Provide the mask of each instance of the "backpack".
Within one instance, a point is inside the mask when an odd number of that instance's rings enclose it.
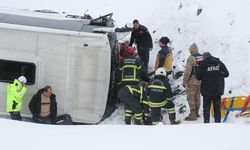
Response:
[[[191,75],[195,75],[195,71],[198,66],[199,68],[199,66],[202,62],[203,61],[203,57],[202,54],[198,53],[195,53],[191,56],[194,56],[196,60],[196,67],[195,65],[192,69]]]

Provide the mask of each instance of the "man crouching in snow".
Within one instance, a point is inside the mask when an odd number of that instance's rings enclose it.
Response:
[[[131,123],[131,119],[133,114],[134,116],[134,123],[137,125],[141,125],[143,122],[144,119],[144,124],[148,124],[147,122],[149,119],[148,115],[149,111],[147,95],[147,93],[144,89],[140,84],[135,84],[137,85],[127,85],[120,89],[119,93],[118,91],[118,96],[123,104],[124,102],[125,116],[125,124],[130,125]]]
[[[32,120],[37,123],[48,124],[68,124],[68,125],[72,124],[72,120],[70,115],[67,114],[63,115],[57,117],[57,108],[56,95],[52,93],[52,88],[51,86],[47,86],[37,92],[32,98],[29,104],[29,108],[32,114],[33,115]]]

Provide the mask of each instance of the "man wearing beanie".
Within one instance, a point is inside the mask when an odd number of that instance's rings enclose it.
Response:
[[[188,58],[186,64],[184,74],[183,82],[183,86],[186,87],[187,99],[189,104],[190,112],[189,116],[188,116],[184,119],[188,121],[193,121],[200,117],[199,113],[200,103],[200,81],[196,79],[195,74],[196,69],[199,65],[203,59],[202,55],[199,53],[197,45],[194,42],[189,48],[189,50],[191,54]]]
[[[133,29],[131,35],[130,42],[129,46],[132,46],[134,42],[136,43],[139,57],[140,57],[144,64],[146,72],[148,72],[149,55],[149,51],[151,51],[153,47],[152,37],[151,36],[147,28],[139,23],[139,21],[135,19],[133,22]]]
[[[172,63],[173,59],[172,57],[172,53],[168,46],[167,45],[170,41],[168,37],[161,37],[159,41],[159,45],[161,48],[158,53],[156,60],[155,66],[155,70],[161,67],[163,67],[167,72],[167,74],[171,74],[172,68]]]

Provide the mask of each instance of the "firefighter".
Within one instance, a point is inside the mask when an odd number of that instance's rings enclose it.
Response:
[[[23,97],[25,94],[27,90],[25,86],[24,88],[24,84],[26,84],[27,80],[24,76],[20,76],[19,78],[14,80],[13,83],[8,84],[7,89],[7,104],[6,108],[7,112],[9,112],[11,116],[11,119],[16,120],[21,120],[22,118],[20,112],[22,108]]]
[[[147,75],[144,67],[140,58],[135,51],[136,50],[132,47],[128,46],[124,48],[123,49],[121,53],[124,55],[121,55],[120,60],[121,58],[120,67],[120,80],[122,85],[134,85],[139,83],[141,79],[145,81],[149,81],[149,78],[148,80]]]
[[[159,123],[161,119],[161,108],[167,108],[168,113],[169,115],[169,119],[171,124],[178,124],[181,122],[176,120],[175,106],[174,103],[172,101],[173,94],[169,83],[166,78],[167,74],[165,69],[163,68],[158,68],[155,73],[155,77],[149,83],[148,88],[149,102],[149,106],[151,110],[152,116],[152,124],[155,125]]]
[[[149,124],[148,122],[149,118],[148,114],[149,110],[148,104],[147,93],[144,88],[139,84],[135,84],[137,85],[129,85],[122,87],[118,93],[118,96],[123,103],[124,103],[125,115],[125,124],[130,125],[132,116],[134,115],[134,123],[137,125],[141,125],[144,119],[145,123],[144,121],[145,124]]]

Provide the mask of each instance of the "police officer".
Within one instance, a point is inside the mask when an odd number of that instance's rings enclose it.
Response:
[[[144,62],[146,74],[148,70],[149,56],[149,51],[151,51],[153,47],[152,37],[151,36],[147,28],[139,23],[139,21],[135,19],[133,22],[133,29],[131,35],[130,42],[129,46],[132,46],[134,42],[138,45],[137,46],[138,53],[142,61]]]
[[[175,106],[171,99],[173,96],[173,95],[170,84],[169,83],[166,78],[166,70],[163,68],[158,68],[155,73],[155,78],[150,81],[148,87],[149,101],[149,105],[151,110],[152,116],[152,124],[155,125],[159,123],[160,122],[161,114],[161,108],[167,108],[167,110],[169,114],[169,119],[172,125],[173,124],[178,124],[181,122],[176,120]]]
[[[216,124],[221,122],[221,112],[220,107],[221,97],[224,93],[224,87],[225,83],[224,82],[224,78],[228,77],[229,73],[226,67],[223,62],[222,62],[217,58],[213,57],[209,52],[205,52],[203,55],[203,59],[204,59],[200,66],[196,69],[195,74],[197,79],[202,81],[201,82],[201,93],[203,97],[203,107],[204,123],[209,123],[210,121],[210,110],[211,104],[213,101],[214,108],[215,120]]]
[[[6,108],[7,112],[9,112],[11,116],[11,119],[16,120],[22,120],[20,112],[22,108],[23,97],[25,94],[27,90],[25,86],[24,88],[24,84],[26,84],[27,80],[24,76],[20,76],[17,80],[16,78],[13,83],[8,84],[7,89],[7,104]]]
[[[130,125],[132,116],[134,115],[134,123],[137,125],[141,125],[143,121],[143,118],[147,118],[144,120],[149,120],[148,117],[149,108],[148,105],[147,93],[141,85],[137,84],[135,85],[129,85],[122,87],[118,93],[118,96],[123,103],[124,103],[125,115],[125,124]]]

